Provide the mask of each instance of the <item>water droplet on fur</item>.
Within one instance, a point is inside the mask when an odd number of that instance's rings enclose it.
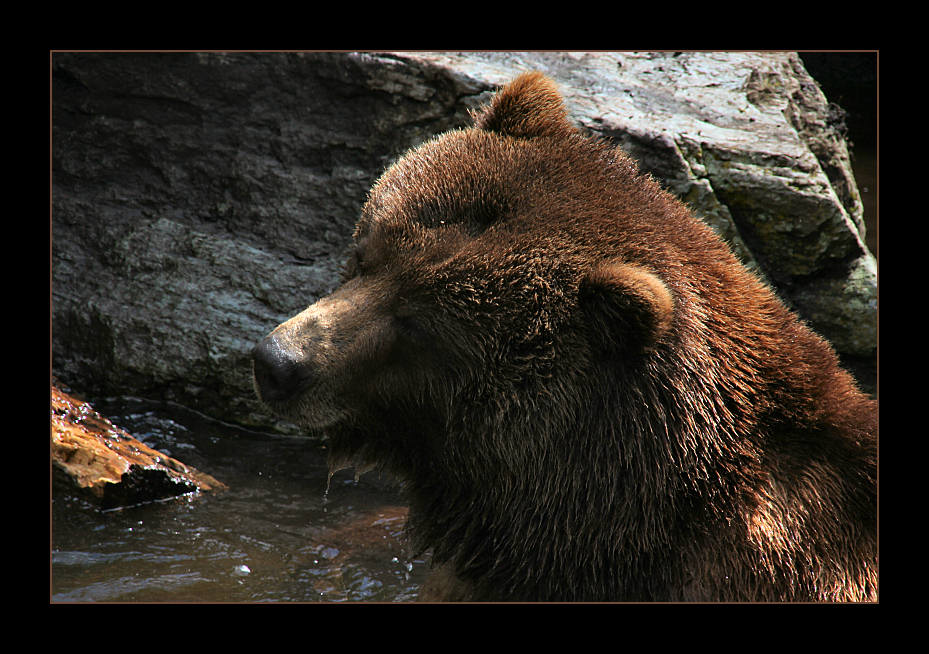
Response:
[[[370,464],[356,464],[355,469],[354,478],[354,482],[357,483],[362,475],[368,472],[374,468],[374,466]]]
[[[328,474],[325,489],[323,494],[322,503],[323,513],[327,512],[328,510],[327,506],[329,501],[329,496],[328,498],[331,482],[333,476],[333,472],[331,470]]]
[[[326,486],[323,497],[323,506],[325,511],[325,506],[328,501],[328,496],[333,476],[341,470],[346,468],[351,467],[351,463],[341,459],[335,459],[330,455],[328,462],[328,472]]]

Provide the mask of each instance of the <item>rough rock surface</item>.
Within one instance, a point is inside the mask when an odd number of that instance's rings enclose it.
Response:
[[[195,492],[224,489],[225,485],[206,473],[201,472],[147,446],[101,416],[87,403],[77,399],[53,386],[51,390],[51,444],[52,464],[58,480],[64,481],[96,499],[103,508],[113,508],[184,495]]]
[[[539,68],[560,83],[573,121],[618,143],[719,232],[746,263],[768,279],[784,299],[847,356],[874,357],[876,350],[876,264],[863,242],[860,201],[843,140],[824,97],[794,53],[663,53],[208,53],[54,54],[52,64],[52,339],[54,374],[87,392],[127,393],[171,399],[213,415],[247,424],[270,426],[272,420],[252,397],[249,350],[269,329],[330,291],[337,282],[341,258],[369,186],[393,158],[434,134],[468,124],[468,110],[486,101],[494,89],[524,69]]]

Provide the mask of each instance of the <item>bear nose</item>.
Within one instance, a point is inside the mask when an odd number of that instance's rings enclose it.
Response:
[[[284,346],[272,333],[257,344],[252,353],[255,380],[261,399],[268,401],[283,401],[295,395],[308,384],[312,374],[305,362],[299,357],[299,353]]]

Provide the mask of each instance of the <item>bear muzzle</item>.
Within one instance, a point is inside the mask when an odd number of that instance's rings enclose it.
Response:
[[[335,410],[336,396],[354,370],[363,369],[383,340],[384,322],[376,317],[376,309],[367,294],[337,291],[277,327],[254,347],[252,353],[254,384],[258,397],[278,413],[299,417],[301,422],[318,423],[322,414],[327,416]]]
[[[326,357],[324,353],[328,350],[327,321],[321,313],[317,304],[280,325],[264,338],[253,348],[252,355],[255,387],[260,399],[278,408],[292,402],[305,391],[319,384],[322,374],[321,369],[325,364]]]

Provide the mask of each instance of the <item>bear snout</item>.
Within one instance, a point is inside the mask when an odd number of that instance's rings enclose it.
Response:
[[[291,399],[303,389],[310,385],[315,377],[312,366],[307,364],[299,349],[295,349],[280,339],[276,333],[271,333],[255,346],[252,353],[255,384],[260,398],[267,402],[282,402]]]

